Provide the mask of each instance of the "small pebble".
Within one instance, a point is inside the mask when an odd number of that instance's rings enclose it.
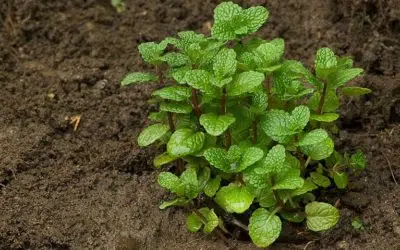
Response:
[[[108,80],[104,79],[98,81],[97,82],[93,87],[93,88],[98,89],[104,89],[108,82]]]
[[[349,248],[349,243],[345,241],[340,241],[336,243],[337,250],[338,249],[348,250],[350,247]]]

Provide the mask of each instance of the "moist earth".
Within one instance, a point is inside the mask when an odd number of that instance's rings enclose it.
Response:
[[[194,30],[208,34],[214,7],[221,1],[213,0],[126,0],[126,12],[117,13],[107,0],[36,1],[32,0],[3,0],[0,6],[0,249],[226,249],[230,248],[255,249],[250,243],[233,239],[228,247],[217,236],[188,233],[185,228],[185,210],[177,208],[160,211],[157,205],[169,195],[156,184],[158,171],[152,167],[152,158],[158,153],[156,148],[142,149],[136,145],[136,136],[147,123],[147,113],[157,108],[146,103],[153,86],[121,88],[119,81],[129,71],[150,70],[141,60],[136,46],[143,42],[159,40],[183,30]],[[328,194],[322,198],[332,202],[340,198],[341,221],[333,230],[320,234],[308,234],[303,227],[295,227],[292,236],[282,237],[270,249],[400,249],[400,72],[400,0],[291,0],[281,1],[246,0],[236,2],[244,6],[265,5],[270,11],[270,20],[258,34],[266,39],[280,37],[286,40],[286,58],[299,59],[312,68],[314,54],[318,47],[329,46],[340,55],[353,55],[357,66],[366,69],[366,74],[355,83],[372,89],[373,93],[363,97],[342,99],[341,119],[337,122],[341,130],[336,139],[338,150],[350,152],[361,149],[367,154],[368,168],[358,176],[353,176],[347,192]],[[351,224],[357,216],[363,223],[363,229],[354,229]],[[75,132],[71,119],[78,116],[80,121]]]

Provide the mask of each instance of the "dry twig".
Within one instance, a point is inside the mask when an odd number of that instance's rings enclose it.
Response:
[[[391,173],[393,179],[396,185],[398,185],[397,181],[394,175],[393,169],[392,168],[391,163],[386,155],[382,150],[381,152],[382,154],[386,160],[389,167],[389,169]]]

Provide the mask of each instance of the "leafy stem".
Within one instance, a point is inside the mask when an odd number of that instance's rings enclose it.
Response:
[[[165,83],[162,70],[160,65],[156,65],[156,70],[158,78],[159,84],[161,86],[165,85]],[[167,115],[169,127],[171,132],[173,132],[175,131],[175,127],[173,119],[173,114],[171,112],[167,112]]]
[[[259,117],[257,115],[254,120],[252,122],[252,142],[253,144],[257,144],[257,135],[258,131],[257,130],[257,126],[259,121]]]
[[[227,95],[226,88],[223,88],[222,95],[220,102],[220,111],[221,115],[225,115],[226,113],[226,109]],[[225,131],[225,146],[228,150],[230,148],[231,144],[231,134],[229,128]]]
[[[334,141],[327,130],[330,126],[321,126],[322,122],[329,124],[338,119],[340,113],[334,113],[340,108],[339,94],[358,96],[370,93],[370,89],[343,86],[362,73],[362,69],[353,67],[353,61],[347,57],[339,57],[329,48],[319,48],[314,59],[315,75],[299,61],[285,59],[284,54],[285,43],[281,38],[266,40],[252,36],[267,20],[269,11],[261,6],[244,9],[235,3],[223,1],[214,12],[215,21],[211,30],[211,37],[191,31],[184,31],[158,42],[148,42],[140,44],[138,49],[145,62],[155,66],[156,74],[144,72],[132,72],[121,81],[122,86],[151,82],[159,84],[152,100],[159,103],[159,111],[148,114],[152,123],[139,134],[137,141],[141,148],[152,144],[163,145],[166,150],[154,158],[154,166],[158,168],[176,163],[175,171],[168,169],[158,175],[158,183],[175,195],[175,199],[163,202],[159,209],[175,206],[190,206],[191,212],[185,223],[191,232],[202,230],[207,233],[215,232],[227,243],[225,236],[232,236],[214,210],[241,216],[225,223],[247,230],[253,242],[260,247],[267,247],[278,239],[283,219],[293,222],[304,222],[311,231],[323,231],[333,227],[339,220],[339,211],[330,204],[316,201],[313,192],[321,188],[333,187],[332,182],[341,190],[348,186],[348,174],[365,168],[366,160],[362,152],[349,156],[335,151]],[[318,87],[315,93],[304,81]],[[306,169],[311,161],[318,167]],[[207,199],[212,200],[216,205],[207,203]],[[198,207],[193,206],[196,199]]]
[[[323,107],[325,102],[327,91],[327,85],[328,85],[324,80],[323,82],[323,89],[320,100],[317,111],[317,115],[318,114],[322,115],[323,113]]]
[[[200,107],[198,102],[197,91],[195,88],[192,88],[192,92],[191,99],[194,110],[194,112],[198,119],[199,117],[200,119],[201,113]]]
[[[223,231],[219,228],[215,228],[215,230],[214,230],[218,236],[222,239],[227,246],[229,246],[230,245],[228,240],[225,236]],[[203,225],[206,225],[207,223],[207,219],[203,216],[204,215],[197,210],[199,209],[194,208],[192,209],[191,209],[200,219]]]

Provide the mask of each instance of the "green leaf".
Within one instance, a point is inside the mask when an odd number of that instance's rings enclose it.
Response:
[[[188,215],[186,219],[186,225],[187,229],[191,232],[196,232],[200,230],[203,224],[202,223],[201,219],[194,213]]]
[[[178,33],[178,37],[181,39],[177,42],[176,46],[180,49],[186,52],[188,52],[190,49],[192,45],[196,45],[206,40],[203,34],[199,34],[193,31],[183,31]]]
[[[328,157],[333,153],[334,149],[334,144],[333,140],[329,137],[326,137],[323,141],[317,142],[318,143],[302,146],[300,146],[300,148],[301,152],[310,157],[314,160],[320,160],[324,159]]]
[[[137,140],[140,147],[144,147],[149,145],[153,143],[157,140],[159,139],[166,134],[169,130],[169,129],[168,125],[160,124],[155,124],[149,126],[142,131],[139,135]]]
[[[211,84],[210,75],[207,71],[198,69],[194,70],[192,70],[187,72],[185,78],[188,84],[192,87],[201,91],[202,92],[206,93],[213,94],[216,92],[216,87]]]
[[[187,228],[192,232],[196,232],[200,230],[204,222],[204,230],[202,230],[206,233],[211,233],[219,224],[219,219],[218,217],[213,210],[214,209],[205,208],[201,208],[197,211],[202,215],[201,219],[198,214],[194,212],[193,212],[187,217],[186,222]]]
[[[259,174],[275,173],[279,172],[283,169],[286,157],[285,147],[281,145],[276,145],[270,149],[265,158],[255,169],[255,172]]]
[[[166,121],[167,117],[167,113],[162,111],[158,112],[150,112],[148,116],[149,119],[153,121],[160,122]]]
[[[210,178],[211,172],[209,167],[200,167],[198,171],[198,177],[199,189],[202,190],[204,189]]]
[[[224,2],[220,4],[214,9],[214,18],[215,22],[224,21],[229,21],[236,15],[240,14],[242,10],[242,8],[237,4],[230,2]]]
[[[228,22],[215,22],[212,28],[211,33],[212,37],[224,41],[231,40],[235,39],[236,35],[235,31],[232,29],[231,24],[230,26]]]
[[[179,177],[169,172],[161,172],[158,177],[158,181],[159,185],[165,188],[171,192],[174,193],[182,194],[184,190],[184,186],[182,186]]]
[[[354,217],[351,224],[353,228],[358,230],[362,230],[364,229],[363,222],[359,217],[355,217],[355,219]]]
[[[307,226],[310,230],[320,232],[318,231],[323,231],[331,228],[336,225],[339,220],[339,211],[333,206],[329,204],[320,202],[311,202],[305,206],[305,211],[307,219]]]
[[[262,162],[260,162],[254,166],[247,169],[243,172],[243,179],[247,186],[253,195],[258,196],[262,189],[266,188],[271,189],[270,178],[271,177],[267,174],[260,174],[256,172],[259,166],[262,166]]]
[[[304,179],[300,177],[300,169],[292,168],[289,169],[285,171],[281,172],[280,171],[277,175],[275,183],[273,187],[274,190],[284,189],[293,190],[291,189],[296,189],[302,187],[304,183]]]
[[[243,10],[242,14],[247,22],[246,23],[247,28],[249,33],[253,33],[260,29],[267,19],[268,19],[269,13],[267,9],[261,6],[256,6],[258,7],[251,7],[247,9]]]
[[[296,223],[300,223],[304,221],[305,217],[306,216],[302,213],[300,213],[296,212],[296,213],[284,211],[280,211],[279,213],[285,220]]]
[[[184,101],[188,99],[191,95],[191,91],[189,88],[182,86],[169,86],[171,87],[166,87],[155,91],[151,94],[154,96],[157,96],[164,99],[176,101]]]
[[[323,129],[315,129],[308,133],[302,138],[301,138],[297,144],[299,146],[308,146],[321,143],[328,138],[328,133]]]
[[[314,183],[309,180],[304,180],[303,186],[294,190],[293,189],[290,193],[290,196],[293,197],[297,196],[302,195],[318,188]]]
[[[335,89],[342,86],[351,80],[360,75],[363,73],[363,69],[359,68],[353,68],[349,69],[346,69],[340,70],[329,76],[328,83],[328,87],[332,89]]]
[[[342,58],[337,58],[337,68],[338,70],[349,69],[353,67],[353,60],[351,58],[347,57],[340,57]]]
[[[153,163],[156,168],[160,168],[161,166],[169,163],[172,162],[178,158],[169,155],[167,154],[169,153],[165,152],[159,155],[154,158]]]
[[[317,51],[315,62],[315,67],[317,76],[322,79],[326,79],[329,74],[333,72],[336,68],[337,63],[337,59],[334,53],[331,49],[327,48],[322,48]]]
[[[251,71],[247,71],[249,72],[244,72],[239,74],[229,86],[228,84],[227,93],[228,91],[228,96],[236,96],[241,95],[245,93],[248,93],[253,92],[255,88],[261,85],[264,80],[265,79],[264,74],[257,72]]]
[[[193,114],[191,113],[189,114],[176,114],[175,117],[175,125],[176,129],[187,128],[189,128],[193,130],[197,130],[201,128],[198,125],[197,117]]]
[[[219,80],[214,78],[213,80],[212,78],[212,84],[217,87],[221,88],[225,86],[226,85],[228,85],[231,81],[232,83],[233,78],[231,77],[230,77],[223,79]]]
[[[225,48],[218,53],[214,59],[213,68],[215,76],[219,79],[222,79],[226,77],[232,76],[236,71],[237,62],[236,59],[236,53],[233,49],[229,49]]]
[[[198,211],[205,217],[207,222],[204,226],[204,227],[203,231],[206,233],[211,233],[219,224],[219,219],[217,215],[215,213],[213,209],[206,208],[202,208]]]
[[[162,210],[172,206],[183,206],[189,203],[191,201],[183,198],[178,198],[170,201],[165,201],[158,207]]]
[[[262,149],[255,147],[250,147],[246,149],[241,157],[239,170],[240,169],[242,171],[248,167],[259,161],[264,155],[264,153]]]
[[[331,185],[331,182],[329,178],[317,172],[313,172],[311,173],[310,174],[311,180],[317,185],[321,187],[327,188],[328,187]]]
[[[348,176],[346,172],[337,172],[335,171],[333,175],[334,181],[336,186],[340,189],[345,189],[347,187],[348,183]]]
[[[357,151],[356,153],[351,156],[350,161],[350,166],[359,169],[365,169],[366,165],[366,158],[362,151]]]
[[[276,199],[274,194],[271,188],[269,187],[260,189],[259,190],[256,195],[257,201],[258,201],[260,206],[266,208],[272,207],[276,205]]]
[[[252,103],[250,109],[253,112],[260,115],[265,113],[266,110],[268,106],[268,95],[264,92],[255,92],[252,96]]]
[[[306,126],[308,122],[310,117],[310,113],[309,109],[305,106],[301,105],[293,109],[292,113],[290,114],[282,110],[272,110],[268,111],[265,117],[261,121],[261,126],[265,133],[274,140],[284,143],[288,136],[296,134],[300,132]]]
[[[218,148],[209,148],[204,152],[204,156],[209,163],[218,169],[223,171],[227,173],[236,173],[241,172],[258,161],[263,157],[263,152],[260,148],[252,147],[246,148],[245,150],[241,150],[237,145],[232,145],[227,153],[224,149]]]
[[[279,38],[273,40],[269,42],[264,43],[259,46],[254,53],[259,57],[254,58],[257,59],[255,60],[261,59],[261,61],[257,63],[259,68],[266,68],[275,64],[279,63],[284,53],[284,40]]]
[[[180,180],[184,187],[184,193],[187,198],[192,199],[196,198],[197,197],[200,190],[199,189],[199,183],[197,177],[196,169],[194,168],[188,168],[181,174],[180,179]]]
[[[155,65],[162,63],[162,60],[161,55],[168,44],[169,43],[162,43],[158,44],[153,42],[146,42],[148,43],[143,43],[138,46],[138,49],[141,55],[144,60],[145,61],[150,64]]]
[[[180,157],[192,154],[202,149],[205,139],[204,133],[200,132],[196,132],[190,129],[177,129],[172,135],[167,145],[167,151],[171,156]]]
[[[313,114],[311,114],[310,119],[311,120],[313,120],[323,122],[332,122],[338,119],[339,118],[339,114],[335,113],[325,113],[321,115]]]
[[[123,13],[121,12],[125,11],[125,4],[123,0],[111,0],[111,5],[116,9],[118,13]]]
[[[212,165],[218,169],[223,170],[225,169],[228,162],[226,161],[226,157],[227,153],[224,149],[220,148],[217,148],[213,147],[215,148],[210,148],[206,150],[205,150],[204,154],[203,154],[207,161]]]
[[[135,73],[130,73],[124,77],[125,78],[121,81],[121,85],[124,86],[126,86],[135,83],[153,82],[158,81],[158,77],[150,73],[134,72]]]
[[[200,118],[200,124],[204,127],[208,134],[210,134],[214,136],[218,136],[225,132],[228,128],[229,126],[235,122],[235,118],[231,115],[221,115],[219,116],[213,113],[205,113],[207,114],[202,114]]]
[[[187,67],[183,67],[179,68],[176,68],[170,69],[171,74],[172,78],[180,84],[185,84],[186,82],[186,74],[191,71],[191,68]]]
[[[160,103],[160,105],[159,110],[169,112],[182,114],[187,114],[192,112],[192,106],[186,103],[175,103],[169,102],[167,103]]]
[[[295,99],[299,99],[299,98],[310,94],[314,92],[314,89],[304,87],[304,83],[300,80],[296,79],[285,74],[281,73],[282,74],[275,74],[273,78],[273,89],[279,99],[286,101]]]
[[[225,210],[230,213],[237,213],[241,214],[248,210],[250,206],[253,202],[254,196],[244,187],[240,187],[233,183],[232,183],[227,186],[222,187],[217,193],[215,198],[215,202],[221,207]]]
[[[222,40],[228,40],[233,39],[237,36],[235,31],[236,27],[234,27],[233,20],[238,17],[240,17],[241,11],[242,13],[242,8],[238,5],[231,2],[223,2],[217,6],[214,10],[214,24],[211,31],[212,37]]]
[[[302,131],[309,121],[310,115],[310,111],[308,107],[301,105],[296,107],[292,110],[291,115],[289,121],[289,127],[290,127],[292,131]]]
[[[217,6],[214,12],[214,18],[215,22],[212,28],[212,37],[223,41],[234,39],[238,35],[242,35],[252,33],[258,30],[263,24],[266,20],[268,16],[268,11],[263,7],[254,7],[244,10],[238,5],[231,2],[224,2]]]
[[[367,88],[357,87],[345,87],[341,89],[343,94],[349,96],[359,96],[371,93],[373,91]]]
[[[204,189],[204,193],[209,197],[213,197],[215,195],[219,188],[220,187],[221,177],[219,175],[214,178],[209,180],[207,184]]]
[[[162,60],[166,62],[169,66],[173,67],[177,67],[185,65],[188,63],[189,59],[186,55],[179,53],[175,52],[171,52],[166,54],[162,57]]]
[[[323,108],[323,112],[336,112],[338,109],[340,105],[340,101],[336,93],[336,91],[332,90],[328,90],[326,94],[325,100]],[[310,99],[308,104],[310,108],[316,111],[318,108],[321,96],[320,93],[317,92],[316,91]]]
[[[259,208],[255,210],[250,218],[249,229],[249,234],[253,242],[259,247],[266,247],[272,244],[279,237],[282,227],[281,221],[277,215],[271,213],[267,210],[263,208]]]

